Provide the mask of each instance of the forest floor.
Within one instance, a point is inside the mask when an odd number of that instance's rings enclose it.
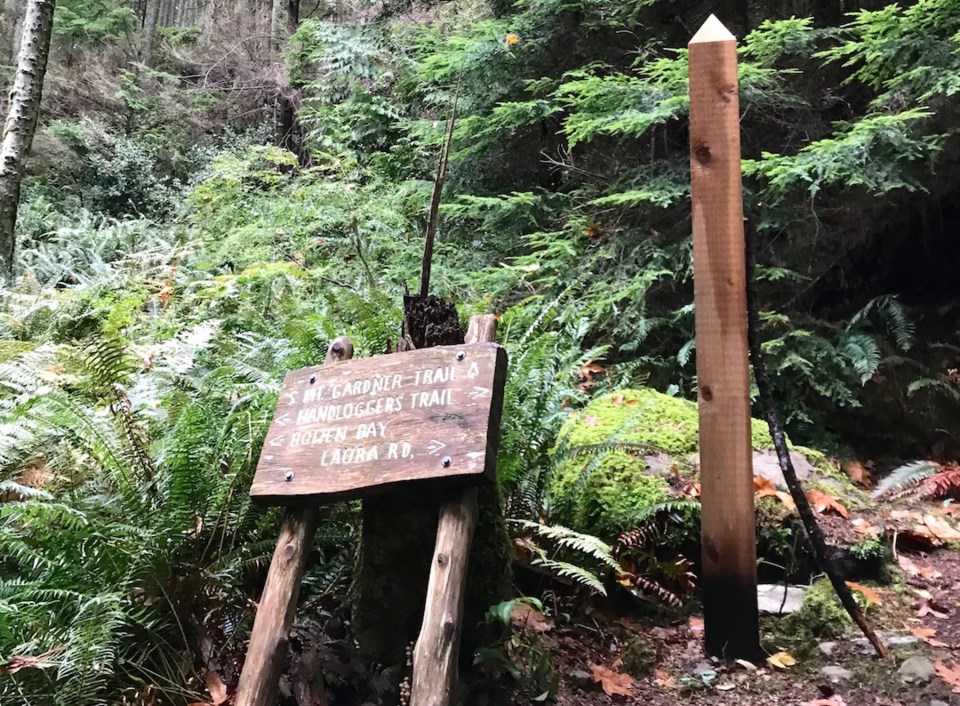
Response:
[[[893,638],[890,659],[880,660],[853,627],[848,627],[844,638],[821,642],[812,650],[796,656],[796,664],[787,667],[746,663],[725,666],[706,659],[702,648],[703,622],[700,614],[667,623],[628,618],[600,611],[556,621],[552,629],[540,636],[561,676],[558,706],[604,706],[608,704],[642,704],[653,706],[681,703],[805,706],[916,706],[960,705],[960,551],[943,548],[926,553],[898,553],[905,581],[877,590],[878,603],[870,606],[869,619],[885,639]],[[655,655],[647,675],[632,677],[625,674],[624,659],[637,635],[646,635]],[[899,668],[912,656],[926,657],[934,672],[926,683],[904,683]],[[762,617],[762,633],[770,635],[782,617]]]

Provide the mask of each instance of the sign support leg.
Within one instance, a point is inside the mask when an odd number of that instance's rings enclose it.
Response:
[[[478,520],[477,487],[445,493],[440,509],[437,537],[429,578],[426,603],[421,632],[414,648],[410,706],[451,706],[457,685],[459,648],[462,625],[465,587],[471,539]],[[478,315],[471,318],[465,343],[491,342],[495,339],[497,320],[493,315]]]
[[[299,591],[312,545],[318,519],[318,507],[311,505],[305,505],[287,510],[259,604],[236,696],[236,706],[267,706],[275,701],[279,679],[287,649],[287,642],[298,600]],[[324,363],[329,363],[352,358],[353,344],[347,337],[341,337],[330,343]]]

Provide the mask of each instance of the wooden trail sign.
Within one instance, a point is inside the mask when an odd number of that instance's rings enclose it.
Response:
[[[689,43],[690,150],[701,487],[704,630],[706,652],[730,659],[754,659],[760,654],[757,603],[756,547],[747,337],[747,317],[737,58],[736,39],[712,14]]]
[[[506,367],[506,351],[492,342],[497,327],[494,315],[472,317],[467,344],[423,349],[350,362],[354,347],[348,338],[340,337],[330,345],[324,365],[290,372],[285,379],[273,424],[268,432],[250,494],[256,498],[294,505],[287,509],[256,616],[236,695],[235,706],[267,706],[274,703],[298,596],[318,519],[317,501],[364,496],[410,480],[465,481],[494,476]],[[477,519],[477,486],[462,482],[448,490],[440,509],[437,537],[422,628],[414,658],[412,706],[449,706],[457,678],[456,662],[462,621],[463,597],[470,542]]]
[[[303,497],[321,501],[359,497],[417,480],[468,480],[494,476],[501,406],[506,372],[506,352],[495,343],[477,343],[423,349],[290,371],[285,378],[272,425],[268,432],[250,492],[255,499],[283,504]]]

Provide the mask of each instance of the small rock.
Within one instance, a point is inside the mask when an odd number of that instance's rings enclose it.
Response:
[[[898,673],[902,682],[910,684],[925,684],[931,681],[935,673],[935,669],[932,663],[928,658],[920,656],[913,656],[904,661],[898,670]]]
[[[705,661],[701,661],[694,669],[694,673],[699,674],[710,673],[715,672],[713,665],[709,662]]]
[[[789,614],[800,610],[805,588],[797,586],[786,586],[786,600],[784,600],[784,585],[760,584],[757,589],[758,609],[761,613],[780,614]]]
[[[938,700],[932,700],[929,705],[930,706],[951,706],[945,702]]]
[[[821,668],[820,672],[833,683],[837,683],[853,678],[853,673],[849,670],[837,665],[830,665]]]
[[[885,640],[886,646],[892,648],[916,644],[919,642],[919,638],[913,635],[900,635],[898,636],[893,636]]]
[[[836,648],[837,643],[832,641],[826,641],[818,644],[818,648],[824,656],[831,657]]]
[[[863,637],[852,640],[852,644],[860,654],[868,655],[872,655],[876,653],[875,649],[868,639]],[[877,632],[877,635],[885,646],[888,644],[888,639],[879,632]]]
[[[568,676],[571,682],[582,688],[590,688],[593,684],[593,679],[591,673],[578,669],[570,672]]]

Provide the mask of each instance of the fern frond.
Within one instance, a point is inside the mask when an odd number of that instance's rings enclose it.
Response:
[[[941,469],[938,463],[927,461],[915,461],[896,468],[878,484],[872,494],[874,499],[892,499],[904,496],[923,481],[936,473]]]
[[[552,559],[542,556],[533,558],[532,564],[552,572],[558,576],[571,580],[601,595],[606,597],[606,590],[599,578],[589,570],[571,563]]]

